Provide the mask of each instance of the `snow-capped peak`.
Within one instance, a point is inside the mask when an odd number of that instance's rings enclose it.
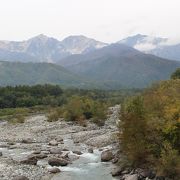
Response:
[[[88,38],[82,35],[77,35],[79,36],[70,36],[66,38],[61,42],[63,45],[67,50],[69,52],[72,54],[79,54],[92,50],[92,49],[96,49],[101,48],[107,45],[106,43],[100,42],[90,38]]]

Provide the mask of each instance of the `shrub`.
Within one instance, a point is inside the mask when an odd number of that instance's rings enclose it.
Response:
[[[180,157],[178,151],[178,150],[173,149],[171,145],[167,141],[163,143],[163,149],[161,151],[160,157],[157,168],[158,170],[159,176],[164,175],[171,178],[176,177],[180,177]]]
[[[63,117],[63,109],[61,108],[57,108],[55,109],[50,111],[47,116],[47,121],[50,122],[58,121],[59,119]]]
[[[99,102],[95,102],[93,108],[92,115],[93,113],[93,118],[92,118],[94,123],[95,123],[100,126],[103,126],[105,123],[105,121],[107,117],[106,118],[107,114],[107,108],[105,104]]]
[[[78,120],[81,116],[82,119],[83,111],[83,103],[80,97],[76,96],[75,96],[71,98],[67,104],[64,109],[65,109],[64,116],[65,120],[70,121],[74,121],[78,122]]]
[[[65,120],[70,121],[79,122],[77,123],[85,125],[85,120],[92,119],[94,120],[92,121],[96,123],[99,125],[103,125],[106,117],[106,108],[103,103],[93,100],[87,97],[83,97],[73,96],[64,107],[64,116]]]

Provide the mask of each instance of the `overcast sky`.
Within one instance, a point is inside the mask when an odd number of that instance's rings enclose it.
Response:
[[[180,38],[180,0],[0,0],[0,40],[23,40],[42,33],[59,39],[60,40],[70,35],[78,35],[82,34],[86,36],[91,37],[104,42],[112,42],[117,41],[127,36],[137,34],[137,33],[174,38]]]

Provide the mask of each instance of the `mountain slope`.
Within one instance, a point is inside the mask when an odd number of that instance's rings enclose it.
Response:
[[[154,37],[145,35],[137,34],[138,35],[128,37],[122,40],[118,41],[118,43],[127,45],[145,53],[151,54],[164,58],[172,60],[176,60],[180,61],[180,43],[171,43],[169,39],[165,38]]]
[[[90,86],[91,84],[78,76],[70,72],[64,68],[60,66],[48,63],[31,63],[11,62],[5,62],[1,61],[0,64],[0,86],[15,85],[20,85],[24,84],[28,85],[39,84],[44,84],[48,83],[53,84],[59,84],[64,86],[73,87],[82,87]]]
[[[174,60],[180,61],[180,44],[175,44],[177,45],[173,45],[161,46],[149,51],[148,53],[153,54],[160,57]]]
[[[6,50],[0,49],[0,60],[8,61],[13,62],[19,62],[17,61],[22,62],[36,62],[40,61],[40,59],[38,60],[34,57],[30,55],[26,54],[28,53],[18,52],[13,52]]]
[[[27,62],[48,62],[55,63],[61,59],[68,56],[72,54],[79,54],[89,52],[96,49],[106,46],[106,44],[86,37],[84,36],[70,36],[63,40],[64,41],[59,41],[56,39],[48,37],[42,34],[39,35],[30,39],[26,41],[17,42],[11,41],[0,41],[0,60],[14,61]]]
[[[169,78],[170,74],[178,67],[180,67],[180,62],[171,61],[157,57],[153,55],[144,54],[130,47],[120,44],[113,44],[104,48],[82,55],[76,55],[66,58],[59,62],[63,66],[64,66],[73,72],[85,76],[83,77],[91,78],[97,81],[103,82],[106,84],[112,85],[110,83],[117,84],[117,86],[132,87],[144,87],[155,81]]]

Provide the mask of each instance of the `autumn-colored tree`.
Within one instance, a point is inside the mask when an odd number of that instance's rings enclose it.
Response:
[[[124,153],[128,159],[129,163],[134,166],[137,166],[141,164],[146,162],[146,159],[148,155],[148,153],[146,138],[146,132],[148,128],[146,121],[146,115],[145,108],[143,102],[143,97],[139,96],[130,99],[122,106],[121,113],[121,118],[120,116],[121,121],[120,126],[120,131],[123,133],[120,135],[121,141],[121,145]]]
[[[176,179],[180,178],[180,122],[180,79],[172,79],[174,80],[163,81],[158,84],[154,85],[150,88],[145,91],[141,96],[134,97],[124,103],[122,107],[120,130],[121,130],[121,143],[123,151],[129,162],[130,162],[135,166],[154,166],[159,174],[167,176]]]

